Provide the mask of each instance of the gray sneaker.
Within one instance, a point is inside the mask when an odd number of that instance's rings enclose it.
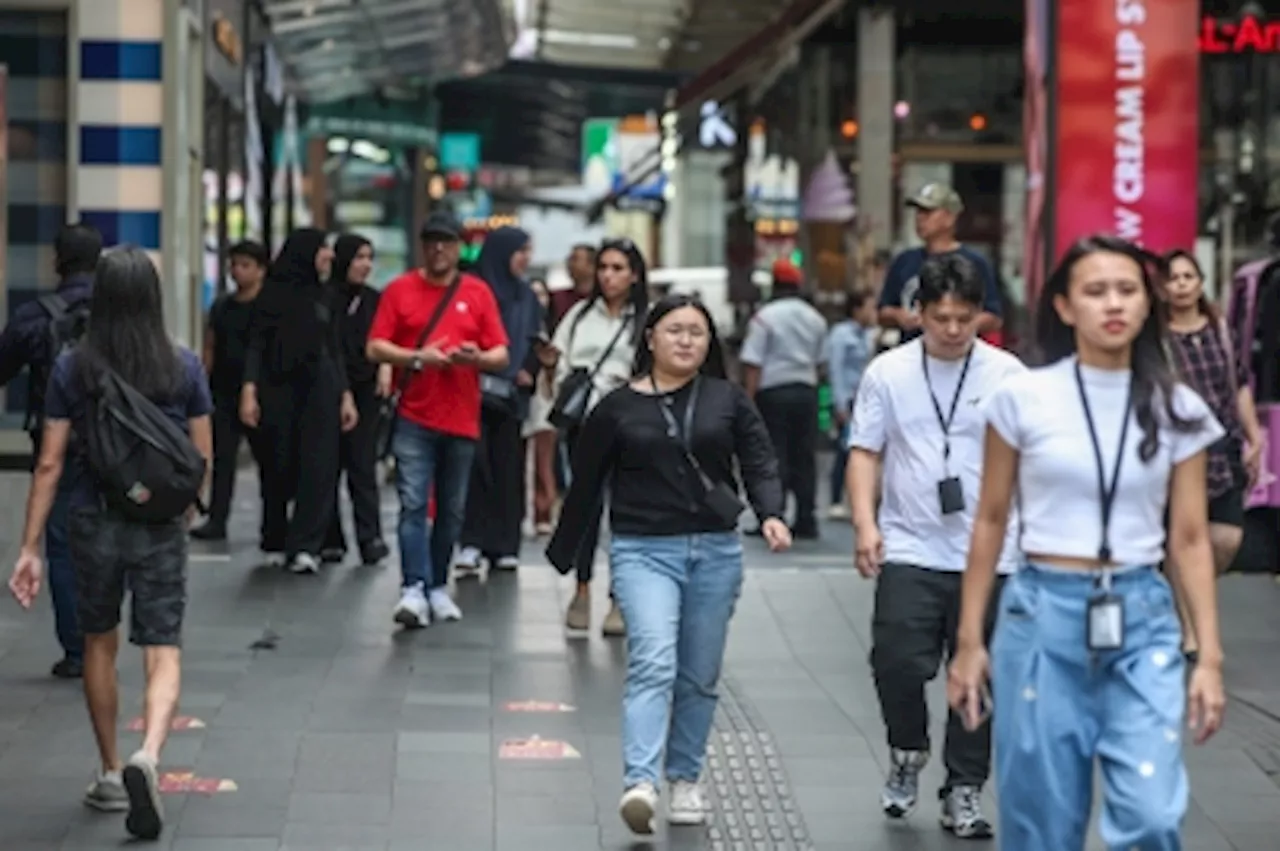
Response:
[[[961,839],[989,839],[993,837],[993,829],[991,824],[982,813],[980,799],[980,788],[973,786],[957,786],[942,794],[942,810],[940,819],[942,827]]]
[[[889,818],[900,819],[910,814],[917,804],[920,772],[928,761],[929,755],[928,751],[909,751],[895,749],[891,751],[891,766],[882,793],[882,809]]]
[[[102,812],[122,812],[127,810],[129,806],[128,797],[119,771],[99,773],[87,789],[83,801],[86,806]]]

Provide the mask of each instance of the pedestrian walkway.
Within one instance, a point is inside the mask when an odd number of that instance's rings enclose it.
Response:
[[[650,844],[636,844],[616,815],[620,778],[619,704],[624,668],[623,645],[598,636],[567,638],[560,622],[572,581],[556,576],[530,544],[522,571],[465,583],[457,591],[465,620],[403,635],[389,620],[398,581],[397,569],[343,566],[306,578],[255,565],[251,485],[244,477],[230,547],[193,547],[181,717],[165,756],[169,827],[157,848],[178,851],[421,851],[656,849],[795,849],[932,851],[970,846],[942,835],[930,793],[907,823],[887,824],[879,812],[879,787],[887,756],[866,660],[872,587],[851,570],[849,526],[827,524],[823,539],[776,558],[749,540],[748,577],[733,626],[722,699],[705,779],[716,810],[708,829],[662,829]],[[94,767],[95,752],[78,686],[48,678],[55,651],[48,602],[28,616],[0,602],[0,848],[4,851],[84,851],[122,847],[123,819],[89,812],[78,802]],[[1238,695],[1225,730],[1211,746],[1189,752],[1195,800],[1186,824],[1186,847],[1195,851],[1272,851],[1280,791],[1265,772],[1280,772],[1280,682],[1273,673],[1280,642],[1280,586],[1262,577],[1225,580],[1222,586],[1230,663],[1227,679]],[[24,476],[0,475],[5,565],[12,559],[25,489]],[[123,727],[138,715],[141,674],[137,653],[129,648],[121,663]],[[924,776],[929,791],[942,781],[937,759]],[[604,586],[597,587],[596,620],[605,612]],[[934,684],[934,707],[941,709],[941,684]],[[125,754],[139,734],[125,731]]]

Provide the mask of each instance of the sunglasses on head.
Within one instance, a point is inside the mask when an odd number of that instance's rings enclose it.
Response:
[[[625,253],[635,253],[637,249],[634,243],[631,239],[625,237],[607,239],[602,242],[601,251],[612,249],[619,250]]]

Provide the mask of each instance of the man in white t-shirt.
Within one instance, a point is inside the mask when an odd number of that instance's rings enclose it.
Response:
[[[918,297],[923,335],[871,361],[855,399],[849,442],[848,484],[855,528],[857,568],[864,577],[877,579],[873,621],[871,661],[893,762],[881,798],[885,814],[903,819],[917,804],[919,773],[929,758],[930,745],[925,686],[954,650],[963,574],[980,486],[986,423],[983,403],[1006,377],[1026,370],[1014,356],[977,339],[985,295],[984,279],[975,265],[963,255],[951,254],[927,258],[921,270]],[[941,792],[943,827],[962,838],[988,838],[994,831],[980,809],[980,794],[990,769],[990,724],[968,732],[957,714],[949,714],[944,751],[947,777]],[[1000,567],[1002,575],[1016,568],[1016,519],[1011,523]]]

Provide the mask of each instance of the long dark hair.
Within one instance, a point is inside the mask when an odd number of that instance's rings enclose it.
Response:
[[[707,308],[696,295],[676,293],[665,296],[648,309],[642,332],[645,340],[637,346],[633,366],[633,376],[644,377],[651,373],[654,363],[652,351],[647,343],[656,325],[671,312],[686,307],[693,307],[701,313],[707,322],[709,337],[707,355],[699,371],[704,376],[724,379],[726,374],[723,351],[712,316]]]
[[[584,306],[575,319],[575,323],[591,309],[597,301],[604,297],[599,283],[599,262],[605,251],[610,250],[618,251],[626,256],[631,271],[635,278],[629,291],[627,300],[634,313],[632,343],[639,349],[644,347],[640,345],[642,328],[647,327],[646,315],[649,309],[649,299],[646,261],[633,241],[627,238],[605,239],[595,254],[596,272],[592,292]]]
[[[1134,261],[1140,269],[1145,292],[1151,307],[1147,318],[1132,344],[1131,359],[1134,410],[1143,438],[1139,446],[1139,458],[1148,463],[1158,450],[1159,423],[1155,413],[1156,397],[1161,399],[1164,418],[1176,432],[1196,431],[1201,421],[1180,417],[1173,408],[1174,389],[1179,380],[1168,358],[1165,340],[1165,312],[1158,292],[1163,266],[1161,258],[1127,241],[1109,235],[1096,235],[1081,239],[1070,248],[1048,278],[1037,309],[1037,345],[1044,363],[1052,363],[1075,354],[1077,350],[1076,331],[1061,320],[1053,303],[1055,296],[1067,297],[1071,275],[1076,264],[1084,258],[1095,253],[1110,253],[1122,255]]]
[[[1183,249],[1175,249],[1163,255],[1162,262],[1163,266],[1162,271],[1166,280],[1172,276],[1172,267],[1175,260],[1181,259],[1188,262],[1201,282],[1201,292],[1198,302],[1198,310],[1213,322],[1219,321],[1221,315],[1217,307],[1213,304],[1204,288],[1205,277],[1202,266],[1194,255]]]
[[[77,349],[79,366],[86,369],[105,365],[149,399],[161,401],[173,399],[181,393],[184,375],[179,355],[165,328],[161,285],[158,272],[148,255],[139,248],[127,245],[104,253],[98,263],[89,305],[90,315],[86,332]]]

